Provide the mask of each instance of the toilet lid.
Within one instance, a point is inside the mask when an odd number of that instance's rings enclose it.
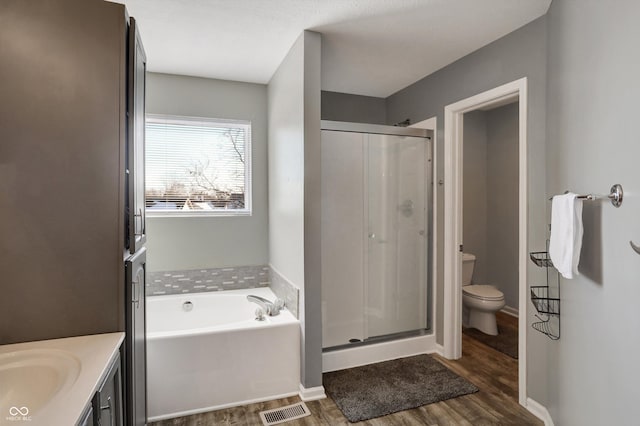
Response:
[[[504,294],[500,291],[494,287],[490,285],[469,285],[463,287],[463,293],[469,296],[481,299],[488,300],[500,300],[504,298]]]

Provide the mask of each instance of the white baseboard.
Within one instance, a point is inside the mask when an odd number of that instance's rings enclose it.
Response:
[[[552,418],[546,407],[531,398],[527,398],[527,403],[526,408],[533,414],[537,417],[544,422],[545,426],[555,426]]]
[[[518,318],[519,316],[519,312],[517,308],[515,308],[508,306],[506,306],[500,311],[511,316]]]
[[[189,410],[181,411],[155,416],[151,416],[148,418],[148,422],[153,422],[181,417],[229,408],[237,407],[262,402],[291,397],[300,394],[295,392],[290,393],[277,394],[259,398],[245,400],[229,403],[215,405]]]
[[[322,353],[323,363],[323,372],[335,371],[369,364],[426,353],[441,353],[442,346],[437,345],[434,335],[420,336],[379,343],[326,352]]]
[[[436,353],[441,356],[444,356],[444,350],[443,345],[436,343],[435,346],[435,353]]]
[[[299,386],[299,396],[302,401],[310,401],[322,399],[326,398],[325,390],[323,386],[319,386],[310,388],[305,388],[301,383]]]

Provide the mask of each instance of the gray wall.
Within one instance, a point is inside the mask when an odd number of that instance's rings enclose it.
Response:
[[[322,120],[327,120],[377,124],[386,124],[386,106],[385,99],[376,97],[357,95],[326,91],[321,91],[321,116]]]
[[[572,280],[561,280],[562,334],[560,340],[549,344],[548,406],[556,425],[636,425],[640,416],[640,392],[637,385],[640,375],[636,356],[640,351],[640,314],[637,306],[640,299],[640,257],[631,251],[628,240],[640,241],[640,208],[638,162],[640,151],[637,133],[640,65],[638,52],[640,3],[634,0],[620,0],[615,2],[554,0],[548,15],[549,35],[547,134],[547,190],[549,196],[568,190],[576,192],[606,194],[613,183],[623,184],[626,198],[618,210],[607,201],[585,202],[583,247],[579,269],[581,275]]]
[[[545,164],[546,48],[547,42],[546,17],[542,17],[415,83],[387,98],[387,122],[391,124],[409,117],[413,123],[437,116],[437,139],[438,151],[436,181],[444,178],[443,160],[444,106],[523,77],[528,77],[528,164],[529,170],[528,251],[544,249],[546,237]],[[547,387],[543,372],[546,371],[544,348],[546,344],[546,337],[528,330],[528,343],[530,350],[528,358],[528,394],[542,404],[546,402]],[[442,344],[443,328],[443,239],[439,238],[436,248],[438,252],[437,307],[437,341]],[[443,202],[436,206],[438,213],[438,235],[443,235]],[[528,265],[527,273],[529,282],[533,282],[539,272],[534,270],[535,266]],[[438,199],[443,200],[442,186],[437,186]]]
[[[517,102],[485,112],[487,135],[487,268],[487,283],[494,285],[504,293],[506,306],[518,310],[519,295],[518,276],[519,263],[518,258],[518,208],[519,190],[518,186],[519,170],[519,110]]]
[[[302,330],[301,351],[301,383],[306,389],[322,385],[322,347],[320,245],[320,91],[321,38],[318,33],[305,31],[296,41],[268,84],[269,159],[269,253],[271,266],[277,270],[283,278],[300,289],[300,317]]]
[[[475,255],[476,259],[472,281],[477,284],[488,284],[487,228],[487,126],[485,112],[481,111],[474,111],[464,115],[463,144],[463,223],[464,251]]]
[[[504,293],[506,306],[518,310],[518,182],[519,171],[518,144],[519,111],[517,102],[487,111],[474,111],[464,115],[463,196],[463,231],[465,252],[476,254],[476,260],[473,278],[473,283],[493,285]]]
[[[124,247],[124,172],[126,85],[122,66],[126,55],[125,7],[109,2],[65,0],[53,2],[0,1],[0,93],[0,289],[0,344],[121,331],[125,330],[124,275],[122,254]],[[4,408],[0,414],[0,424],[6,413]]]
[[[180,270],[217,267],[266,264],[268,260],[267,148],[267,89],[265,85],[161,74],[148,73],[146,105],[147,113],[229,119],[248,120],[252,125],[252,215],[248,217],[147,217],[148,255],[148,267],[150,271]]]

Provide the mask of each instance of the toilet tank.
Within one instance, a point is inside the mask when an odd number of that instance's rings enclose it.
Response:
[[[476,258],[473,254],[463,253],[462,256],[462,285],[470,285],[472,281],[472,277]]]

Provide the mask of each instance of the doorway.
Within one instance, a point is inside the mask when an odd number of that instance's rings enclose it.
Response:
[[[444,186],[444,322],[443,355],[450,359],[459,359],[462,355],[462,262],[463,240],[463,159],[464,115],[475,111],[494,108],[516,102],[518,103],[518,156],[517,245],[518,329],[518,399],[520,404],[526,406],[526,335],[527,301],[526,296],[527,222],[527,78],[518,80],[465,99],[445,107]],[[500,187],[488,189],[499,191]]]

